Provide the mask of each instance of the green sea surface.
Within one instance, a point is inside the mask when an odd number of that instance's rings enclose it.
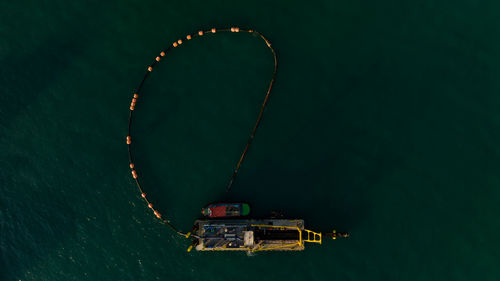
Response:
[[[370,1],[366,0],[300,1],[114,1],[0,1],[0,280],[260,280],[500,280],[500,1]],[[137,171],[147,194],[159,211],[183,231],[188,231],[205,203],[223,200],[250,202],[254,216],[265,216],[278,209],[287,217],[304,219],[309,230],[328,232],[334,229],[351,232],[350,239],[324,240],[322,245],[308,244],[304,252],[230,253],[185,252],[190,243],[158,221],[144,203],[130,174],[126,141],[130,99],[150,63],[170,43],[196,30],[232,26],[255,29],[267,36],[279,54],[278,77],[257,135],[230,193],[224,192],[234,167],[247,140],[265,94],[273,66],[272,54],[258,37],[242,33],[217,34],[191,40],[166,55],[147,80],[137,104],[132,132]]]

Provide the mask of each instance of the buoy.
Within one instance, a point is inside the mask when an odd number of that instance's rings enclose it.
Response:
[[[178,45],[177,41],[176,43],[175,41],[173,44],[173,47],[177,47]]]
[[[186,38],[186,39],[190,40],[192,38],[191,35],[187,35]]]
[[[200,30],[198,33],[199,36],[202,36],[204,34],[203,31]]]
[[[157,56],[156,58],[156,62],[157,60],[159,62],[161,58],[159,57],[161,56]]]
[[[161,57],[165,56],[165,52],[163,50],[160,54],[160,56],[163,56]]]
[[[152,203],[149,203],[148,206],[151,210],[153,207]]]
[[[190,252],[192,250],[193,246],[194,245],[190,245],[187,250],[187,252]]]
[[[161,218],[161,214],[157,211],[155,209],[154,213],[157,218]]]
[[[134,107],[130,106],[130,110],[133,111],[134,109]]]
[[[131,105],[133,107],[135,107],[136,103],[134,102],[132,102]]]
[[[235,32],[239,32],[239,30],[240,32],[239,27],[235,27],[234,30]]]
[[[183,43],[183,42],[180,38],[177,42],[179,45]]]
[[[212,33],[216,33],[216,29],[214,28],[212,28],[211,31]]]
[[[132,96],[137,99],[138,98],[138,94],[136,93]]]
[[[148,68],[149,73],[150,72],[154,69],[150,66]]]
[[[129,163],[131,164],[129,165],[131,169],[133,169],[135,165],[133,163]]]
[[[131,171],[131,172],[134,179],[137,179],[137,172],[134,170]]]
[[[126,137],[127,143],[127,144],[131,144],[131,137],[129,136]],[[131,165],[133,165],[132,163]],[[133,168],[132,166],[131,168]]]
[[[146,194],[145,193],[141,193],[141,197],[144,198],[146,198]]]
[[[234,32],[235,30],[235,28],[233,27],[231,27],[231,32]]]
[[[132,101],[134,103],[136,103],[136,98],[133,98]]]

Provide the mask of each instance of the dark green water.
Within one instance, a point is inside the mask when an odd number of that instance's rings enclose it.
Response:
[[[417,1],[406,4],[400,1],[261,1],[237,2],[209,1],[1,1],[0,6],[0,193],[0,280],[499,280],[500,180],[500,38],[499,1]],[[353,235],[348,240],[326,241],[321,245],[309,245],[302,253],[261,253],[251,256],[241,253],[186,253],[187,243],[157,221],[142,202],[129,173],[126,142],[129,99],[148,65],[164,46],[197,29],[233,25],[255,28],[269,37],[280,57],[279,74],[259,132],[230,195],[224,191],[262,101],[272,69],[272,56],[260,40],[246,34],[220,34],[185,44],[167,56],[147,82],[138,107],[134,133],[138,156],[137,167],[145,188],[157,207],[179,227],[187,231],[205,203],[222,199],[250,201],[256,215],[266,215],[272,210],[283,210],[288,217],[305,219],[307,227],[316,231],[347,230]]]

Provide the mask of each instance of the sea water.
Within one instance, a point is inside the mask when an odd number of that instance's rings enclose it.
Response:
[[[494,1],[376,1],[211,1],[22,1],[3,1],[0,5],[0,86],[0,280],[442,280],[496,280],[500,279],[498,232],[500,228],[500,127],[500,38],[499,3]],[[278,77],[258,133],[230,193],[224,191],[255,120],[272,73],[272,56],[260,38],[244,33],[214,34],[188,41],[165,56],[146,82],[137,103],[132,133],[136,168],[146,193],[157,209],[183,231],[188,231],[205,203],[223,200],[250,202],[254,216],[265,216],[278,209],[287,217],[304,219],[309,230],[329,232],[334,229],[351,232],[350,239],[324,240],[322,245],[308,244],[304,253],[186,253],[189,242],[158,221],[141,198],[128,168],[126,138],[130,99],[148,66],[160,52],[174,41],[201,29],[234,26],[253,28],[268,36],[279,56]]]

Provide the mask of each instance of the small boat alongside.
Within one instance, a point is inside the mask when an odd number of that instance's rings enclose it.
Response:
[[[245,203],[214,203],[216,204],[211,204],[207,206],[201,210],[202,215],[209,218],[229,218],[240,217],[249,215],[250,211],[250,206]]]

